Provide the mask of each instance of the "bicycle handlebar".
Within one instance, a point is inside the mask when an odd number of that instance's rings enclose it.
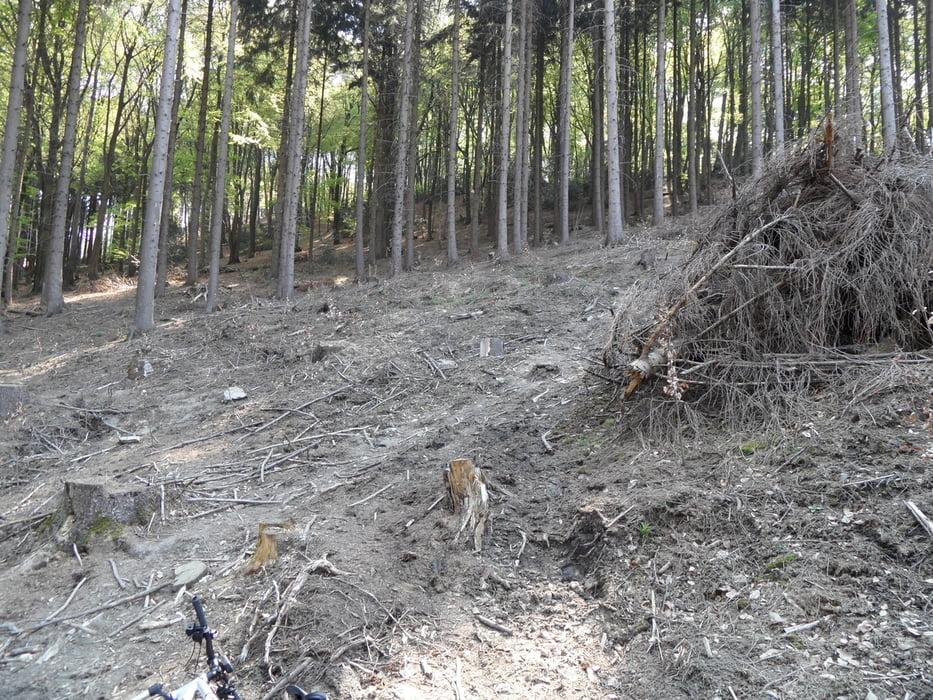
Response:
[[[200,597],[196,596],[191,600],[197,619],[197,623],[186,628],[186,634],[197,644],[204,643],[209,671],[190,682],[197,684],[199,692],[209,692],[208,683],[214,684],[213,693],[220,700],[242,700],[228,675],[233,673],[232,665],[222,656],[215,654],[213,643],[215,632],[209,628],[205,612]],[[132,700],[146,700],[152,697],[159,697],[173,700],[173,693],[166,693],[161,684],[151,686],[144,692],[132,698]],[[319,693],[307,693],[297,686],[290,685],[286,690],[297,700],[327,700],[327,695]],[[191,684],[187,684],[182,688],[186,688]]]

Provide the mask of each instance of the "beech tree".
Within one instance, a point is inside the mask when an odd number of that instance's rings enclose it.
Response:
[[[65,244],[70,186],[75,153],[78,116],[81,94],[82,64],[87,30],[88,0],[79,0],[75,23],[75,37],[70,65],[67,89],[65,123],[60,164],[54,197],[52,221],[44,273],[42,300],[48,315],[60,313],[64,310],[63,280]]]
[[[166,184],[166,166],[169,155],[168,150],[179,34],[181,22],[181,11],[180,0],[169,0],[167,9],[163,64],[154,129],[154,137],[149,174],[149,180],[139,257],[140,262],[136,296],[134,331],[144,333],[154,328],[154,310],[155,284],[159,237],[162,214],[163,190]]]

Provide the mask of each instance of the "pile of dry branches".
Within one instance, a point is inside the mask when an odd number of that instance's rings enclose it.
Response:
[[[824,133],[770,161],[760,176],[747,183],[715,218],[683,271],[683,277],[661,293],[657,322],[638,328],[625,313],[617,314],[604,354],[604,362],[628,399],[648,377],[657,376],[661,382],[646,382],[639,392],[659,404],[693,405],[711,416],[710,409],[731,424],[778,413],[815,386],[838,380],[840,371],[869,368],[876,375],[892,363],[931,362],[933,342],[933,158],[902,153],[897,159],[864,159],[857,153],[847,153],[828,128]],[[660,400],[659,386],[670,400]]]

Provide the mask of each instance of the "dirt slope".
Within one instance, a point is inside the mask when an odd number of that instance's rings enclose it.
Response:
[[[28,302],[15,306],[0,344],[0,382],[17,384],[27,399],[0,428],[0,698],[58,697],[128,698],[156,681],[179,683],[189,669],[190,592],[202,595],[224,651],[236,668],[243,698],[267,698],[286,677],[339,698],[933,698],[930,540],[904,502],[933,515],[931,415],[928,368],[911,368],[913,380],[878,381],[876,391],[852,396],[848,413],[829,411],[770,435],[703,435],[656,445],[625,431],[626,412],[649,410],[647,398],[619,410],[595,372],[614,309],[653,318],[649,291],[692,250],[690,240],[642,240],[608,251],[586,234],[568,248],[550,247],[506,263],[487,261],[446,269],[428,256],[416,272],[359,286],[342,279],[351,268],[341,253],[327,253],[288,306],[271,300],[260,264],[245,263],[224,273],[223,310],[208,317],[192,293],[174,286],[160,303],[158,330],[130,341],[132,288],[102,286],[71,297],[65,316],[30,316]],[[443,466],[465,456],[484,469],[490,490],[490,525],[482,554],[475,555],[444,500]],[[98,518],[73,547],[59,506],[66,483],[104,484],[109,493],[132,493],[143,505],[134,524]],[[208,564],[208,575],[181,592],[168,585],[148,596],[123,600],[173,578],[173,568],[194,559]],[[261,524],[276,524],[279,556],[257,572],[246,574]],[[649,271],[634,265],[646,244],[658,247],[657,267]],[[502,339],[504,353],[481,357],[483,339]],[[241,387],[246,398],[225,400],[229,388]]]

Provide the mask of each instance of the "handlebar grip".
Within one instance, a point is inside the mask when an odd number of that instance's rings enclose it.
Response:
[[[196,596],[191,600],[196,614],[199,625],[207,631],[208,627],[205,612],[200,597]]]

